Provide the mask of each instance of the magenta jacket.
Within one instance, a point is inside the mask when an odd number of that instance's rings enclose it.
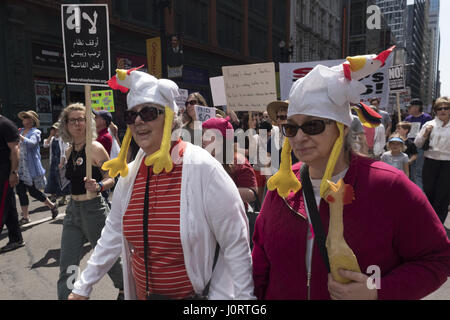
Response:
[[[447,279],[450,274],[450,244],[443,226],[432,208],[423,192],[400,171],[389,165],[353,154],[350,166],[344,178],[345,183],[352,185],[355,191],[355,200],[350,204],[344,206],[344,237],[356,256],[362,272],[370,276],[374,271],[366,269],[373,264],[379,266],[381,274],[381,286],[378,290],[378,299],[419,299],[438,289]],[[305,257],[308,226],[302,192],[292,193],[284,200],[274,190],[267,194],[260,214],[256,221],[254,237],[253,262],[253,273],[255,293],[258,299],[308,299],[308,290],[310,299],[331,299],[327,287],[327,271],[316,243],[314,244],[310,284],[308,289]],[[329,222],[329,206],[322,198],[319,210],[326,234]],[[297,163],[292,169],[298,178],[301,164]]]

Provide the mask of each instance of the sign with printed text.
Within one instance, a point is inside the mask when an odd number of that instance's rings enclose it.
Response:
[[[98,111],[104,110],[110,112],[115,112],[114,102],[113,95],[113,91],[111,90],[104,90],[100,91],[91,91],[91,106],[93,110]]]
[[[70,4],[66,5],[61,5],[62,32],[63,36],[66,77],[66,84],[83,85],[108,86],[106,82],[111,78],[110,69],[110,56],[109,33],[108,9],[106,4],[97,4],[93,5],[87,4]]]
[[[389,77],[389,87],[391,92],[402,92],[406,89],[405,88],[404,65],[395,65],[397,66],[393,66],[388,69]]]
[[[158,78],[162,78],[162,68],[161,41],[160,37],[155,37],[146,40],[146,46],[148,66],[148,73]]]
[[[372,74],[365,78],[360,80],[367,88],[366,92],[361,94],[361,101],[368,104],[370,99],[375,97],[380,98],[380,109],[387,110],[389,103],[389,79],[388,68],[392,65],[393,57],[392,53],[386,60],[385,65]],[[297,80],[307,75],[316,65],[320,64],[329,67],[336,66],[346,61],[347,60],[330,60],[296,63],[280,63],[280,84],[281,100],[287,100],[289,97],[289,93],[293,83]]]
[[[223,76],[219,76],[217,77],[213,77],[209,79],[213,102],[214,106],[223,106],[227,105],[226,95],[225,90],[224,82],[224,78]]]
[[[222,67],[227,107],[234,111],[254,111],[261,112],[265,111],[268,103],[277,99],[275,72],[275,66],[273,62],[268,63],[254,64]]]
[[[195,105],[195,109],[196,117],[197,121],[199,121],[203,122],[212,118],[215,118],[216,116],[216,109],[214,108],[197,105]]]

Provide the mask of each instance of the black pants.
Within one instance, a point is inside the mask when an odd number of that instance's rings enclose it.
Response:
[[[16,201],[14,191],[10,186],[8,180],[4,181],[0,181],[0,234],[3,229],[3,226],[6,225],[8,229],[9,242],[19,242],[23,241],[21,231],[18,222],[18,214],[16,206]]]
[[[34,198],[41,202],[45,202],[47,198],[45,194],[40,191],[40,190],[36,189],[34,185],[30,186],[26,185],[25,184],[21,179],[16,187],[16,190],[19,197],[20,205],[23,206],[28,206],[29,204],[28,196],[27,195],[27,191]]]
[[[438,160],[434,160],[429,158],[425,158],[422,173],[423,189],[428,199],[442,223],[444,223],[447,217],[450,200],[450,161]]]

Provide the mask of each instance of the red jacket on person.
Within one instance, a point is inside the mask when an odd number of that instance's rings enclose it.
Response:
[[[98,132],[98,136],[96,140],[103,145],[109,155],[111,154],[112,142],[113,142],[111,134],[108,132],[108,128],[106,128]]]
[[[344,238],[357,257],[361,271],[369,276],[374,273],[369,267],[374,265],[379,267],[381,278],[378,299],[420,299],[438,289],[447,279],[450,274],[450,244],[443,226],[428,201],[424,193],[400,171],[387,164],[353,154],[350,165],[343,182],[353,186],[355,193],[355,200],[350,204],[344,206]],[[302,192],[292,193],[284,200],[275,191],[268,192],[255,225],[253,257],[253,273],[255,293],[258,299],[308,299],[307,276],[305,258],[308,227]],[[328,272],[315,241],[313,251],[310,284],[310,299],[331,299],[327,287],[327,276]],[[319,211],[325,231],[328,232],[329,216],[329,205],[321,198]],[[299,179],[300,162],[293,166],[293,171]]]

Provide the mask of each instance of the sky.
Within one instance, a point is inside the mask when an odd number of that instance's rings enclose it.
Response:
[[[440,15],[439,19],[441,40],[440,45],[440,60],[439,67],[440,71],[441,91],[441,96],[450,96],[450,31],[450,21],[449,17],[450,13],[450,0],[440,0]],[[407,0],[407,4],[413,4],[415,0]]]

